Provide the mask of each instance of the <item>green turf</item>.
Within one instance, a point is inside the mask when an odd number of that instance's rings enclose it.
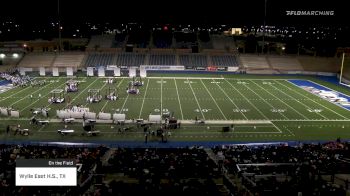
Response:
[[[63,140],[73,140],[78,141],[93,140],[97,137],[81,137],[82,127],[79,123],[68,125],[77,132],[64,138],[56,133],[57,129],[63,128],[64,123],[51,123],[45,126],[35,126],[29,125],[29,118],[33,116],[30,109],[44,107],[50,108],[49,118],[56,118],[56,110],[63,109],[69,105],[82,105],[90,108],[91,112],[125,113],[128,119],[148,119],[148,114],[161,114],[168,111],[172,112],[177,119],[190,122],[196,118],[205,120],[206,125],[187,124],[179,130],[172,131],[172,140],[187,141],[203,140],[208,141],[256,141],[279,140],[333,140],[339,137],[349,139],[350,125],[350,111],[347,110],[311,94],[287,81],[288,76],[268,76],[234,75],[224,77],[220,75],[179,75],[175,78],[168,74],[167,77],[149,78],[144,79],[144,86],[140,87],[140,95],[130,95],[125,92],[130,78],[119,78],[115,84],[106,84],[105,79],[96,77],[90,78],[83,77],[75,79],[81,81],[78,92],[65,94],[67,102],[60,104],[48,104],[48,98],[52,89],[63,89],[67,78],[38,78],[38,80],[44,79],[50,82],[43,87],[33,87],[17,88],[0,94],[0,107],[10,106],[20,111],[20,119],[13,119],[1,116],[0,139]],[[102,133],[97,139],[106,140],[143,140],[144,135],[141,129],[134,128],[126,133],[117,133],[118,126],[108,124],[96,126]],[[109,87],[118,88],[119,96],[118,101],[108,101],[103,99],[100,103],[87,103],[86,99],[89,89],[100,89],[101,95],[105,97],[106,91]],[[7,124],[17,124],[30,129],[32,133],[30,136],[6,135],[4,131]],[[310,77],[296,77],[311,80],[349,94],[347,89],[329,84]],[[222,127],[234,123],[234,130],[227,133],[222,133]],[[45,119],[39,115],[38,118]]]

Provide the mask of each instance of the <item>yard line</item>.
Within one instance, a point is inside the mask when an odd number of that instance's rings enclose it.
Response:
[[[67,104],[69,105],[70,104],[79,97],[80,97],[81,94],[89,88],[87,87],[89,87],[96,82],[99,78],[98,78],[96,79],[95,80],[95,81],[91,83],[84,89],[73,99]]]
[[[105,83],[102,87],[98,89],[100,92],[101,95],[101,91],[107,84],[107,82],[105,82]],[[86,107],[89,103],[89,102],[85,104],[84,107]],[[107,102],[108,102],[108,101],[107,100]],[[101,110],[102,112],[102,109]]]
[[[225,79],[224,79],[234,90],[235,88],[235,92],[236,90],[241,96],[245,98],[245,100],[253,106],[266,120],[268,120],[270,119],[266,117],[256,106],[249,101],[249,99],[248,99],[239,91],[228,81]]]
[[[262,87],[258,84],[253,81],[250,81],[253,83],[258,86],[258,87],[262,89],[271,95],[276,98],[290,108],[296,112],[304,118],[306,119],[310,119],[298,111],[294,108],[290,106],[290,105],[286,103],[278,97],[271,93],[269,91]],[[273,85],[269,84],[270,86],[274,87]]]
[[[203,85],[210,96],[219,110],[224,118],[226,121],[227,119],[225,115],[221,109],[218,105],[216,101],[213,97],[209,90],[207,88],[202,79],[200,80]]]
[[[107,100],[106,102],[100,111],[101,113],[103,111],[107,104],[110,100]],[[122,79],[117,86],[116,92],[117,90],[116,94],[118,92],[118,88],[123,81],[124,79],[123,77]]]
[[[119,113],[120,113],[120,115],[123,110],[126,103],[128,99],[130,94],[128,93],[126,94],[128,94],[125,100]]]
[[[37,101],[31,102],[32,103],[28,105],[19,111],[21,112],[28,108],[28,107],[32,105],[42,99],[39,99],[41,98],[37,99],[35,100]],[[45,97],[50,94],[51,91],[48,92],[48,93],[43,96],[44,97]],[[59,88],[64,85],[66,84],[64,83],[60,85],[59,84]],[[52,104],[50,102],[46,107],[46,108]]]
[[[296,135],[291,131],[290,131],[288,127],[284,126],[286,130],[294,136]]]
[[[252,92],[256,95],[262,100],[266,103],[271,107],[274,109],[276,108],[273,106],[268,102],[264,99],[258,94],[252,90],[245,84],[242,84],[246,87]],[[289,118],[284,115],[284,114],[280,112],[278,113],[284,117],[284,118],[289,119]]]
[[[205,117],[200,106],[196,96],[191,85],[189,79],[188,81],[188,77],[187,79],[188,83],[193,94],[198,106],[202,116],[205,121]]]
[[[142,112],[145,100],[145,98],[146,96],[149,83],[149,79],[150,80],[148,77],[146,88],[143,99],[140,111],[138,119],[139,118],[140,120]]]
[[[285,85],[280,82],[278,83],[284,86],[289,89],[290,89],[298,94],[303,96],[304,97],[308,98],[309,99],[313,102],[323,107],[324,108],[329,110],[330,111],[331,111],[336,114],[344,118],[345,119],[350,120],[350,119],[338,113],[331,109],[330,109],[327,107],[315,101],[300,93],[293,89],[292,89],[289,87]],[[291,83],[292,82],[286,81],[295,86],[296,86],[295,84]],[[300,87],[297,86],[299,89]]]
[[[12,106],[22,100],[34,93],[35,93],[41,90],[42,90],[44,89],[40,88],[39,89],[33,92],[33,93],[29,93],[28,95],[23,97],[23,98],[18,100],[10,105],[11,106]],[[49,84],[49,86],[53,84],[55,84],[53,83],[51,84]],[[23,111],[23,110],[24,109],[20,110]],[[39,100],[38,98],[37,101]],[[32,105],[31,103],[30,105]]]
[[[278,133],[282,133],[282,132],[275,124],[271,122],[271,124],[280,132]],[[293,134],[292,132],[293,136],[296,136]]]
[[[161,78],[161,98],[160,103],[161,101],[160,111],[161,117],[162,115],[163,109],[162,106],[163,108],[162,97],[162,90],[163,82],[163,78]]]
[[[297,99],[296,99],[292,96],[288,94],[283,91],[272,85],[270,85],[279,91],[293,99],[304,106],[305,107],[309,109],[312,109],[310,107]],[[319,113],[315,113],[321,116],[325,119],[330,119],[328,118],[323,115]]]
[[[241,112],[237,105],[233,102],[233,101],[222,88],[221,86],[216,83],[216,84],[220,89],[226,96],[236,108],[237,109],[239,110],[242,115],[243,115],[246,120],[248,120],[248,119],[243,112]],[[213,78],[212,80],[215,82],[215,81]]]
[[[179,102],[180,109],[182,120],[184,119],[183,114],[182,108],[179,96],[177,84],[175,79],[174,77],[174,81],[175,85],[178,98],[178,102]]]
[[[25,87],[27,88],[24,88],[21,90],[7,97],[4,97],[4,98],[0,100],[0,102],[5,100],[11,97],[13,97],[13,96],[18,94],[19,93],[20,93],[25,90],[29,88],[29,86]],[[10,89],[8,90],[13,90],[14,88]],[[17,86],[16,88],[18,88]]]

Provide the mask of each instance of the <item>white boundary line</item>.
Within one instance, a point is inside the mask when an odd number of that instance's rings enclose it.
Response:
[[[241,113],[241,111],[238,107],[233,101],[222,88],[221,86],[216,83],[216,84],[225,95],[231,102],[236,108],[237,109],[239,110],[242,115],[243,115],[246,120],[248,120],[248,119],[242,111]],[[215,82],[214,78],[213,81]]]
[[[331,109],[330,109],[327,107],[311,99],[310,99],[311,101],[323,107],[323,108],[327,109],[332,112],[344,118],[345,119],[350,120],[350,119],[338,113]],[[298,87],[298,89],[302,89],[304,92],[305,90],[301,88],[293,83],[287,80],[287,82],[293,85],[294,86]],[[304,97],[308,98],[308,97],[300,93],[293,89],[290,89],[300,95],[302,95]],[[280,84],[288,88],[287,86],[281,83]]]
[[[204,83],[202,79],[200,80],[203,85],[210,96],[221,113],[225,120],[227,120],[227,118],[221,109],[218,105],[217,103],[208,89]]]
[[[196,96],[191,85],[189,79],[188,81],[188,77],[187,79],[188,83],[193,94],[199,108],[203,118],[205,121],[205,117],[202,111],[202,108],[201,108]]]
[[[250,100],[246,98],[245,95],[244,95],[238,90],[228,81],[225,79],[224,79],[229,85],[243,97],[244,97],[245,100],[259,112],[266,120],[271,120],[265,116],[266,115],[262,113],[254,104],[249,101]]]
[[[178,89],[175,77],[174,80],[175,85],[178,98],[179,105],[182,119],[184,119],[183,114],[182,107],[179,96]]]
[[[266,92],[268,93],[277,99],[288,107],[295,111],[296,112],[300,115],[305,119],[310,119],[298,111],[282,100],[278,97],[273,94],[264,88],[262,87],[258,84],[253,81],[250,81],[253,83],[257,86],[262,89]],[[271,84],[267,84],[269,85],[273,87],[275,87]]]
[[[140,120],[142,112],[145,100],[145,98],[146,96],[149,83],[149,80],[151,79],[148,78],[146,87],[143,99],[140,111],[138,119],[139,118]]]

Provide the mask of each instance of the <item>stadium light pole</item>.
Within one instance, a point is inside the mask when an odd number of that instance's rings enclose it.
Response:
[[[58,4],[57,8],[58,14],[58,29],[59,43],[58,50],[60,54],[61,51],[61,45],[62,47],[61,40],[61,30],[60,15],[60,0],[58,0]]]
[[[264,54],[265,42],[265,31],[266,21],[266,17],[267,7],[266,9],[267,0],[265,0],[264,3],[264,15],[263,30],[263,38],[262,43],[263,41],[262,46],[262,54]]]

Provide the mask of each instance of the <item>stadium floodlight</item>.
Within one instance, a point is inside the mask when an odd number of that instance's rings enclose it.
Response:
[[[12,58],[18,58],[19,57],[18,53],[14,53],[12,56],[14,57]]]
[[[5,54],[1,53],[0,56],[1,59],[5,58],[7,56]]]

